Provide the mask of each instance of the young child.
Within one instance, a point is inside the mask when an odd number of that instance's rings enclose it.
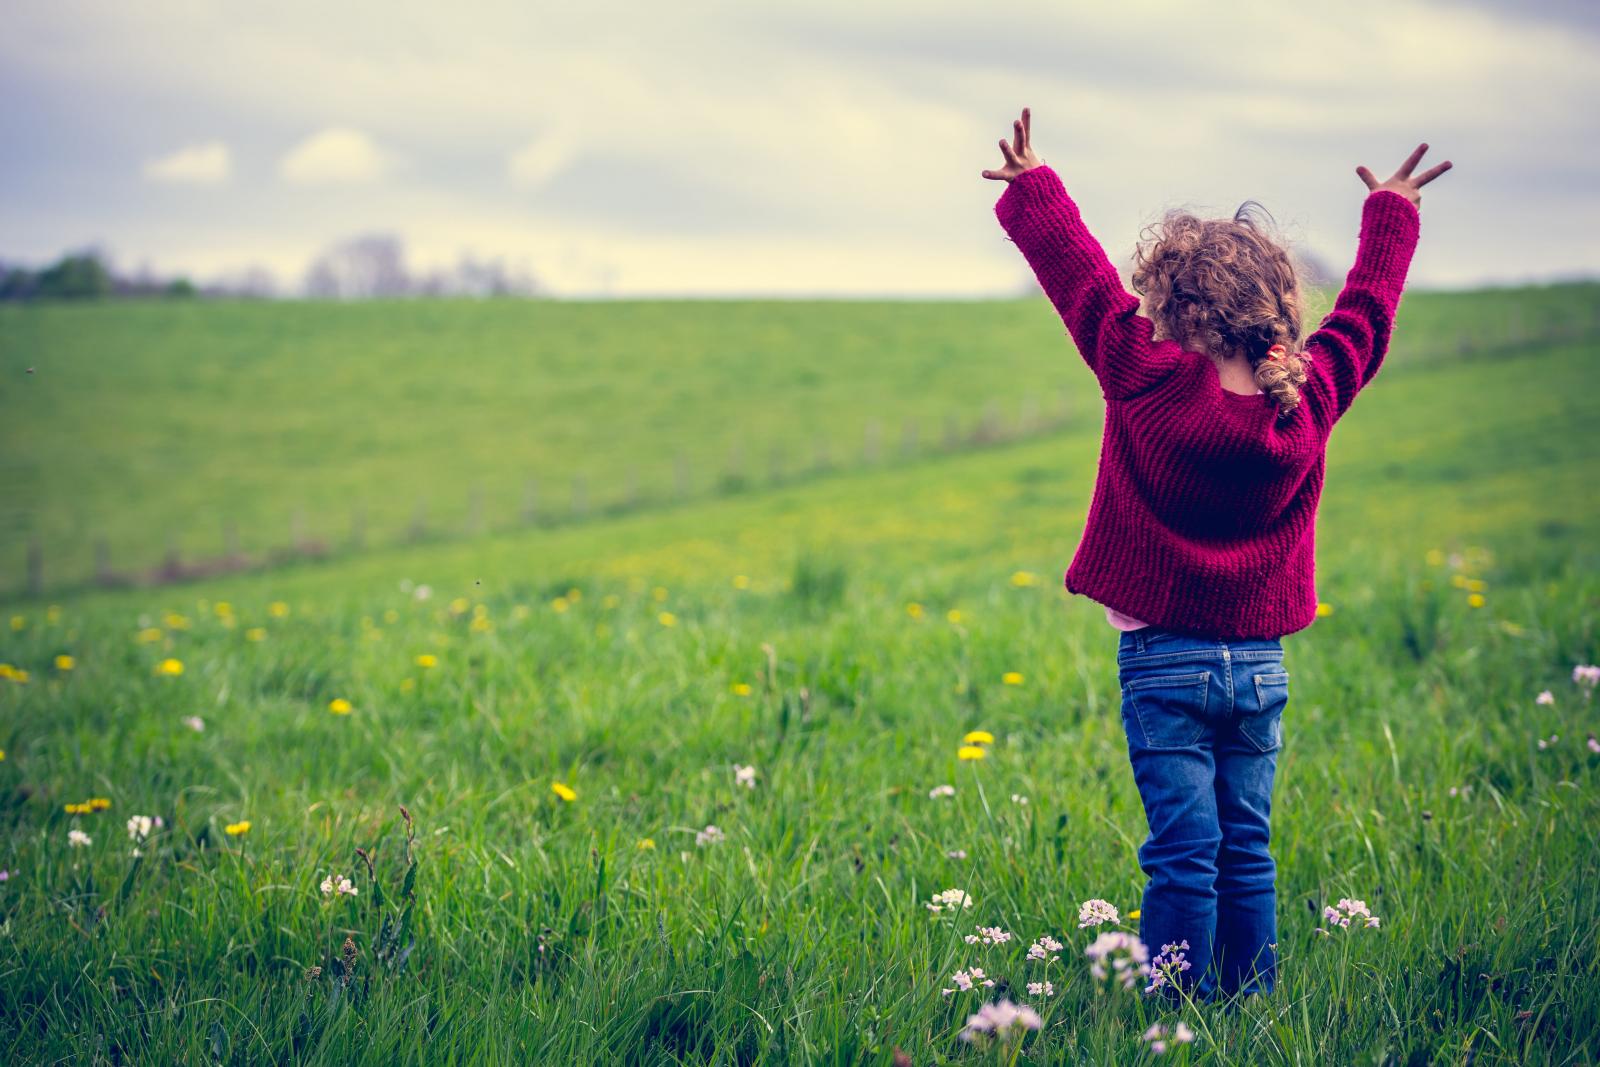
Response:
[[[1270,801],[1288,686],[1280,637],[1308,626],[1315,618],[1314,527],[1330,431],[1382,364],[1419,228],[1420,188],[1450,168],[1449,161],[1412,176],[1427,147],[1421,144],[1395,174],[1380,184],[1364,166],[1356,170],[1367,186],[1356,261],[1330,315],[1302,344],[1299,280],[1286,251],[1264,234],[1246,206],[1231,219],[1206,220],[1171,212],[1138,253],[1131,296],[1054,172],[1031,151],[1031,113],[1025,109],[1001,148],[1006,165],[982,176],[1010,183],[995,208],[999,221],[1029,262],[1099,384],[1107,402],[1101,456],[1086,528],[1065,580],[1066,588],[1102,603],[1120,635],[1119,662],[1123,725],[1150,832],[1138,855],[1147,878],[1139,929],[1160,973],[1201,998],[1272,990],[1276,964],[1275,865],[1268,849]]]

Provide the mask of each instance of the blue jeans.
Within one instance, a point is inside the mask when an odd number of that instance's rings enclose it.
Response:
[[[1148,879],[1142,902],[1139,933],[1154,960],[1165,945],[1189,942],[1184,955],[1190,969],[1176,972],[1179,983],[1198,998],[1272,991],[1276,966],[1275,862],[1269,852],[1271,794],[1289,688],[1280,640],[1220,641],[1153,627],[1123,633],[1118,654],[1123,719],[1133,771],[1147,817],[1149,836],[1139,850],[1139,862]]]

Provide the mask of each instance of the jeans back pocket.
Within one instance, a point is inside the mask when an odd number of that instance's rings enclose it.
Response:
[[[1288,702],[1289,674],[1281,671],[1256,674],[1253,680],[1257,707],[1239,718],[1239,732],[1261,753],[1277,751],[1282,745],[1282,715]]]
[[[1130,732],[1136,726],[1141,747],[1153,749],[1179,749],[1193,746],[1201,739],[1207,727],[1206,715],[1210,673],[1203,670],[1196,672],[1132,678],[1124,684],[1125,710],[1131,714]]]

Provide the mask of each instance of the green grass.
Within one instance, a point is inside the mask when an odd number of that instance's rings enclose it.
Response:
[[[1183,1018],[1200,1038],[1172,1059],[1194,1063],[1587,1063],[1599,1059],[1600,759],[1584,746],[1597,717],[1569,676],[1600,657],[1600,518],[1590,486],[1600,422],[1592,341],[1461,355],[1423,337],[1406,298],[1399,354],[1335,433],[1319,532],[1318,589],[1334,612],[1284,643],[1293,686],[1275,808],[1283,968],[1278,993],[1262,1002],[1170,1012],[1089,983],[1076,907],[1090,896],[1136,907],[1143,823],[1119,725],[1113,634],[1095,607],[1056,588],[1088,504],[1098,427],[1080,424],[1057,437],[565,527],[368,554],[194,585],[15,603],[0,619],[0,660],[29,671],[27,684],[0,682],[0,908],[0,1055],[6,1062],[595,1063],[888,1063],[897,1045],[918,1063],[995,1061],[955,1037],[979,995],[940,996],[954,969],[977,963],[1024,995],[1026,944],[1046,931],[1065,942],[1045,1020],[1017,1063],[1138,1062],[1145,1027]],[[1383,929],[1316,934],[1321,905],[1346,895],[1367,899]],[[1080,387],[1087,372],[1035,321],[1040,363]],[[953,886],[976,902],[957,925],[930,914],[922,902]],[[135,864],[124,824],[133,813],[166,821]],[[960,940],[974,923],[1003,925],[1021,944],[978,949]],[[997,735],[989,759],[957,762],[962,733],[980,727]],[[360,896],[329,903],[316,887],[330,873],[353,877]],[[967,324],[1041,309],[961,307]],[[64,803],[109,797],[109,812],[69,816]],[[416,820],[410,894],[401,803]],[[756,789],[735,786],[734,764],[757,767]],[[356,951],[349,983],[336,964],[347,936]],[[1483,607],[1469,605],[1468,579],[1485,582]],[[89,848],[68,847],[72,827],[93,835]],[[696,847],[708,823],[727,840]],[[1519,299],[1494,293],[1463,311]]]
[[[576,304],[519,301],[338,304],[163,303],[0,308],[0,541],[13,549],[0,558],[0,593],[24,588],[24,544],[35,539],[43,551],[46,588],[79,585],[95,572],[95,542],[104,541],[113,571],[145,572],[173,549],[185,560],[220,556],[231,546],[257,557],[299,538],[337,550],[358,534],[368,545],[403,541],[420,510],[431,536],[459,537],[467,526],[503,529],[518,524],[532,486],[537,516],[568,518],[580,493],[593,514],[635,497],[646,505],[792,478],[818,467],[863,467],[872,423],[883,462],[901,456],[912,432],[915,452],[936,451],[951,433],[964,440],[987,415],[1006,427],[1067,413],[1081,427],[1097,424],[1099,399],[1092,380],[1063,347],[1063,328],[1044,300],[981,303],[635,302]],[[1531,337],[1600,335],[1600,285],[1586,284],[1501,292],[1409,295],[1392,359],[1398,365],[1493,351]]]

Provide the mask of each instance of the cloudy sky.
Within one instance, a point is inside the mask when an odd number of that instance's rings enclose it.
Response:
[[[1263,201],[1293,241],[1341,268],[1353,251],[1362,187],[1352,171],[1361,162],[1385,176],[1420,139],[1457,165],[1427,193],[1416,280],[1447,286],[1600,274],[1600,6],[1581,0],[1361,0],[1319,5],[1242,2],[1008,3],[769,0],[759,3],[433,3],[9,0],[0,49],[0,259],[34,262],[94,242],[123,264],[210,277],[260,263],[296,287],[310,258],[329,241],[369,231],[400,234],[417,266],[447,263],[464,251],[507,258],[559,294],[987,294],[1019,292],[1028,276],[991,214],[1000,186],[979,178],[1021,104],[1033,106],[1036,148],[1065,178],[1103,242],[1120,261],[1144,225],[1172,206],[1228,213],[1245,197]]]

